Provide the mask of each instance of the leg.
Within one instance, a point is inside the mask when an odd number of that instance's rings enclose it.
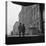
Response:
[[[21,37],[21,32],[19,32],[19,37]]]
[[[25,34],[25,33],[26,32],[22,32],[23,38]]]

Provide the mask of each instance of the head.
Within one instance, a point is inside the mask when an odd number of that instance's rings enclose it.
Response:
[[[20,24],[21,26],[21,23]]]
[[[24,27],[24,24],[23,25]]]

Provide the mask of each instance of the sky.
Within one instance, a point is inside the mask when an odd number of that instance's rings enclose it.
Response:
[[[12,30],[13,30],[13,26],[16,21],[19,21],[19,17],[18,16],[22,8],[22,6],[21,5],[13,4],[12,2],[8,2],[7,5],[7,35],[10,35]]]

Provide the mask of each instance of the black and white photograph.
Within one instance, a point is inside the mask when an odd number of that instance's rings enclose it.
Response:
[[[5,26],[6,24],[5,29],[6,29],[5,34],[5,40],[6,38],[5,42],[7,45],[12,44],[21,44],[34,43],[44,43],[45,41],[45,3],[40,3],[34,2],[36,3],[32,2],[25,2],[11,1],[6,1],[5,4],[6,7],[5,8],[6,13],[5,11],[6,14],[5,17],[6,18],[5,22],[6,20],[5,24],[6,22]]]

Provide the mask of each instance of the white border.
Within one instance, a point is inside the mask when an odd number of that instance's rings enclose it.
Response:
[[[0,46],[8,46],[5,44],[5,2],[6,0],[0,0]],[[21,2],[39,2],[39,3],[45,3],[45,13],[46,13],[46,0],[14,0],[14,1],[21,1]],[[45,43],[33,43],[34,44],[30,43],[30,44],[19,44],[15,46],[45,46],[46,45]],[[45,30],[46,30],[46,16],[45,16]],[[7,1],[13,1],[13,0],[7,0]],[[45,31],[45,36],[46,36],[46,31]],[[11,44],[10,46],[12,46]],[[46,39],[46,37],[45,38]],[[45,14],[46,15],[46,14]],[[45,41],[46,41],[46,40]]]

